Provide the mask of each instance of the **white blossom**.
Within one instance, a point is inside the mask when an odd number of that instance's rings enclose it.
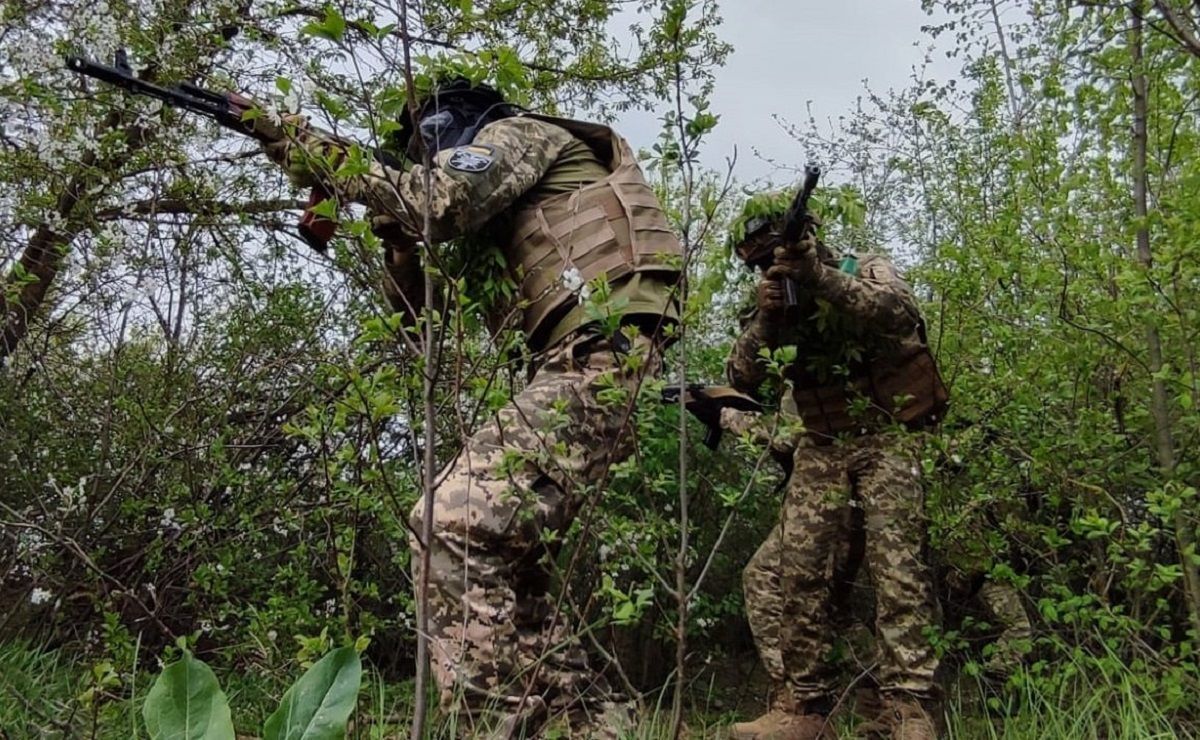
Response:
[[[160,528],[163,530],[177,530],[180,528],[176,518],[176,510],[172,507],[168,507],[160,514]]]
[[[561,278],[564,287],[569,291],[573,293],[578,293],[585,285],[583,278],[577,267],[571,267],[563,271]]]
[[[302,88],[298,85],[294,85],[289,88],[288,93],[281,99],[282,108],[290,113],[298,113],[301,108]]]
[[[40,605],[49,602],[53,595],[51,591],[36,586],[30,593],[30,602],[35,605]]]
[[[277,126],[282,126],[282,117],[278,107],[273,101],[265,101],[262,107],[264,116],[273,124]]]

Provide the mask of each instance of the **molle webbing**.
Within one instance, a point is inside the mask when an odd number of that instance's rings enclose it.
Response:
[[[683,249],[670,227],[654,193],[646,181],[627,142],[604,125],[541,116],[531,117],[562,127],[589,145],[611,172],[607,177],[574,190],[532,203],[515,213],[507,253],[509,266],[515,270],[525,302],[524,329],[529,338],[541,337],[573,305],[574,295],[561,283],[564,270],[574,267],[585,282],[604,274],[612,282],[637,271],[657,271],[670,281],[679,275]]]

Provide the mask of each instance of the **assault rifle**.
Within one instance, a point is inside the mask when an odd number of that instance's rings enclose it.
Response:
[[[76,56],[67,56],[66,67],[75,72],[121,88],[133,94],[157,99],[169,106],[186,110],[213,120],[224,127],[267,143],[272,140],[257,133],[252,122],[244,118],[246,113],[259,107],[253,101],[236,93],[211,91],[185,81],[166,87],[138,78],[134,73],[123,48],[115,52],[113,66],[105,65]],[[316,214],[314,208],[332,196],[325,188],[316,187],[311,192],[298,227],[299,233],[312,248],[323,253],[336,228],[335,222]]]
[[[818,183],[821,172],[819,166],[809,165],[805,167],[805,179],[786,212],[781,236],[785,244],[793,244],[799,241],[815,222],[808,210],[808,202]],[[766,270],[774,263],[775,240],[766,238],[771,221],[766,218],[755,218],[746,225],[746,238],[738,250],[739,255],[748,267],[757,267]],[[798,290],[794,280],[784,278],[785,305],[790,308],[798,304]]]
[[[700,384],[688,384],[684,396],[684,407],[707,427],[704,444],[714,451],[718,446],[724,430],[721,425],[720,415],[722,409],[728,407],[743,411],[762,412],[762,406],[754,399],[728,386],[711,386]],[[661,393],[663,403],[674,404],[679,403],[680,387],[676,384],[663,389]]]

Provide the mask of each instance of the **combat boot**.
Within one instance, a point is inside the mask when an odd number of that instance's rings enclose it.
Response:
[[[788,690],[776,687],[771,690],[766,712],[752,721],[734,723],[729,729],[729,740],[756,740],[768,732],[778,729],[782,724],[795,711],[795,705]]]
[[[767,713],[750,722],[734,724],[730,729],[730,739],[735,740],[835,740],[836,734],[828,716],[829,700],[798,703],[773,702]]]
[[[879,711],[872,720],[859,726],[856,733],[860,737],[881,740],[937,740],[939,734],[926,704],[933,704],[910,694],[892,693],[883,696]]]

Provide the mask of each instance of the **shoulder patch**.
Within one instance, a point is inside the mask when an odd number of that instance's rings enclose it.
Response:
[[[454,149],[447,161],[447,167],[462,172],[475,173],[486,171],[494,163],[494,148],[489,145],[477,144],[468,144]]]

